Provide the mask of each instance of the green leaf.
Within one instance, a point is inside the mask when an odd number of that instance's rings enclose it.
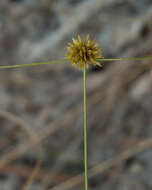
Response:
[[[26,67],[35,66],[46,65],[51,64],[64,63],[69,61],[65,59],[63,60],[57,60],[46,62],[38,62],[26,64],[22,64],[8,65],[0,65],[0,69],[8,69],[15,68]]]

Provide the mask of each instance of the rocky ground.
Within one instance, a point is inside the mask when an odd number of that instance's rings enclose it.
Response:
[[[49,65],[16,69],[0,70],[0,171],[0,190],[69,190],[84,189],[83,177],[81,175],[83,171],[83,131],[82,127],[83,121],[82,116],[82,72],[72,67],[67,63],[54,65]],[[96,38],[104,50],[104,58],[125,57],[141,57],[152,54],[152,0],[48,0],[0,0],[0,65],[21,64],[59,59],[64,57],[66,50],[66,44],[79,34],[84,37],[89,33],[92,38]],[[89,68],[87,72],[88,104],[89,172],[90,178],[89,183],[90,189],[99,190],[148,190],[152,189],[152,153],[151,149],[152,143],[152,95],[152,60],[137,61],[104,62],[102,68]],[[38,169],[41,164],[40,170],[28,189],[28,183],[34,168]]]

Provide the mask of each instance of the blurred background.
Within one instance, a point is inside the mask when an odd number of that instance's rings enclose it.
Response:
[[[0,70],[0,190],[80,190],[84,189],[83,174],[83,137],[82,86],[82,72],[67,63],[24,68]],[[143,57],[152,54],[152,0],[0,0],[0,65],[21,64],[59,59],[63,59],[65,55],[67,42],[79,34],[84,38],[88,34],[99,42],[104,50],[104,58],[129,57]],[[137,61],[104,62],[102,68],[91,67],[87,70],[88,116],[89,176],[89,183],[90,189],[99,190],[152,190],[152,91],[152,60]]]

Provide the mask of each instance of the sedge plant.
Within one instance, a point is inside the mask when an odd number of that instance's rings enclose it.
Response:
[[[88,149],[87,130],[87,98],[86,71],[88,67],[89,64],[96,66],[101,66],[100,62],[107,61],[107,62],[116,61],[132,61],[130,60],[138,61],[148,59],[152,59],[152,56],[140,57],[115,58],[109,58],[107,59],[103,57],[103,50],[98,46],[100,45],[94,41],[96,40],[91,40],[89,35],[88,34],[85,40],[83,40],[78,34],[78,39],[72,39],[73,42],[68,43],[67,50],[68,51],[65,57],[65,59],[46,62],[38,62],[26,64],[6,65],[0,65],[0,69],[7,69],[32,66],[45,65],[50,64],[65,63],[69,62],[74,66],[75,66],[83,71],[83,128],[84,134],[83,132],[84,142],[84,172],[85,186],[85,190],[88,190]]]

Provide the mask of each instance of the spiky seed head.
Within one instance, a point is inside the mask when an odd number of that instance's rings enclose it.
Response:
[[[103,58],[102,51],[102,49],[100,49],[98,44],[94,42],[96,41],[95,40],[91,40],[89,35],[88,34],[84,42],[80,36],[79,34],[77,40],[73,38],[73,40],[72,38],[73,43],[68,43],[68,44],[67,48],[68,52],[66,55],[66,60],[67,58],[70,62],[71,60],[72,65],[76,66],[81,69],[82,68],[85,66],[86,67],[88,67],[88,63],[92,63],[90,64],[101,66],[101,64],[96,60],[99,58]]]

